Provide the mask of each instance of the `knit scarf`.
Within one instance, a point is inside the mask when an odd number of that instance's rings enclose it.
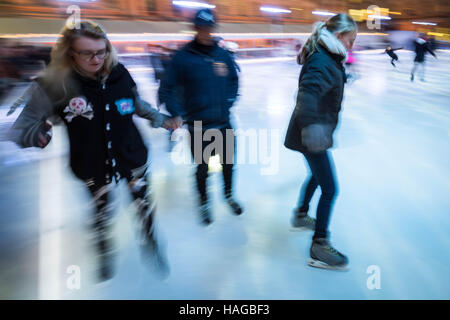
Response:
[[[318,42],[324,46],[329,52],[342,56],[342,61],[340,62],[344,63],[347,59],[347,52],[344,46],[334,34],[329,31],[325,28],[322,28],[321,32],[320,30],[319,38]]]

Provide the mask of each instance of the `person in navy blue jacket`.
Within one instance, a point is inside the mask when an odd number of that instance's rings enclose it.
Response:
[[[10,139],[22,147],[37,147],[44,148],[49,144],[52,137],[52,120],[63,121],[67,129],[70,151],[70,166],[74,175],[84,183],[91,196],[95,211],[91,221],[94,242],[98,255],[98,275],[100,282],[109,279],[114,275],[115,249],[112,228],[112,192],[114,184],[124,179],[134,200],[139,221],[140,240],[139,244],[144,261],[155,271],[166,277],[169,272],[169,266],[163,249],[158,242],[154,224],[156,205],[149,182],[150,174],[148,168],[148,150],[133,120],[134,114],[149,120],[153,127],[176,128],[173,121],[160,113],[139,96],[136,84],[127,69],[118,61],[116,52],[102,27],[91,21],[82,21],[78,30],[66,24],[52,52],[50,65],[33,83],[24,108],[11,129]]]
[[[212,220],[206,188],[206,184],[208,173],[208,163],[211,155],[219,154],[223,167],[224,191],[226,199],[234,214],[238,215],[242,213],[242,208],[233,198],[232,186],[235,151],[235,138],[233,129],[230,123],[230,109],[238,96],[238,77],[233,59],[227,51],[219,47],[211,35],[212,31],[216,24],[215,17],[212,11],[208,9],[201,9],[194,15],[194,27],[197,33],[196,37],[178,52],[174,56],[168,70],[167,78],[161,89],[161,95],[165,102],[167,110],[180,122],[182,116],[188,126],[191,137],[191,152],[197,165],[196,180],[199,197],[201,222],[208,225]],[[206,136],[212,135],[211,140]],[[212,144],[218,147],[212,148]]]

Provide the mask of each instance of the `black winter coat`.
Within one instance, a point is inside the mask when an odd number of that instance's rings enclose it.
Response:
[[[153,126],[161,126],[164,119],[162,115],[139,98],[136,89],[136,84],[127,70],[123,65],[117,64],[104,83],[90,78],[86,78],[75,72],[66,79],[65,84],[67,91],[61,90],[57,83],[47,84],[41,79],[37,81],[35,90],[13,127],[16,137],[15,141],[23,147],[37,146],[37,135],[44,120],[54,116],[59,116],[64,122],[67,128],[70,146],[70,165],[75,175],[84,181],[91,180],[100,185],[109,183],[113,178],[117,179],[121,177],[132,178],[134,170],[140,170],[147,162],[147,149],[132,119],[134,113],[153,121]]]
[[[414,62],[418,62],[421,63],[425,61],[425,53],[428,52],[434,56],[435,58],[436,56],[432,50],[431,51],[430,44],[427,42],[418,42],[417,39],[414,43],[416,56],[415,57]]]
[[[339,55],[331,53],[324,47],[319,44],[319,49],[308,58],[302,68],[300,75],[297,102],[289,124],[285,140],[285,146],[290,149],[304,153],[308,151],[302,142],[302,129],[313,124],[325,125],[330,130],[326,130],[332,145],[332,135],[338,123],[338,115],[341,109],[341,103],[343,98],[344,84],[346,81],[345,70],[341,62],[343,57]]]

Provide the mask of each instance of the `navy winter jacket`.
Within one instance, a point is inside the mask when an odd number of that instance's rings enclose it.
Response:
[[[234,63],[229,53],[215,44],[206,51],[198,49],[202,47],[193,40],[175,54],[169,67],[166,81],[162,82],[161,95],[168,111],[174,116],[182,116],[191,127],[195,121],[202,121],[203,129],[214,128],[222,128],[228,126],[230,119],[230,109],[236,99],[238,91],[238,77]]]

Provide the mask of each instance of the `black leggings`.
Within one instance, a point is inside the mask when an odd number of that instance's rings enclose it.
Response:
[[[84,182],[91,194],[96,209],[93,218],[91,225],[94,233],[93,237],[99,254],[104,255],[110,254],[113,250],[112,245],[111,229],[112,215],[114,207],[110,197],[110,193],[114,185],[112,183],[108,184],[97,184],[92,180]],[[147,237],[152,236],[154,215],[156,211],[156,206],[152,192],[151,185],[148,180],[150,176],[145,166],[134,171],[131,177],[127,178],[128,186],[130,192],[134,200],[137,210],[141,234],[140,234],[142,241]]]
[[[395,66],[394,61],[398,61],[398,56],[395,54],[394,54],[390,56],[391,58],[391,63],[394,67]]]
[[[200,199],[203,202],[207,201],[206,183],[208,175],[208,168],[209,158],[213,155],[219,154],[223,168],[222,172],[224,181],[224,193],[226,197],[232,197],[232,189],[233,171],[235,155],[235,143],[236,141],[234,131],[231,126],[221,129],[210,129],[195,133],[193,128],[189,128],[191,143],[191,153],[197,166],[196,175],[196,184]],[[215,142],[217,138],[219,141]]]
[[[328,227],[332,208],[337,192],[337,183],[335,178],[333,161],[331,155],[328,151],[325,151],[320,153],[306,153],[304,154],[311,172],[311,174],[305,182],[304,181],[299,199],[298,206],[308,210],[309,204],[317,187],[320,186],[321,190],[321,196],[317,208],[315,232],[313,238],[328,238]]]

